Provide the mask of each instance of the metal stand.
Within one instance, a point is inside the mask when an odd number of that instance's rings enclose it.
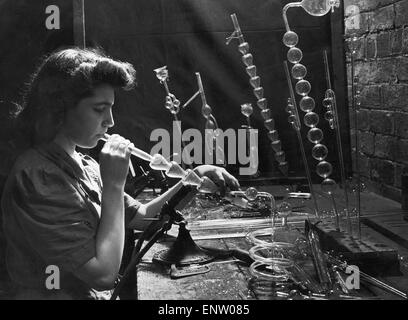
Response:
[[[170,218],[165,222],[160,229],[155,232],[146,245],[142,249],[143,242],[148,239],[151,232],[149,227],[142,233],[133,251],[131,260],[125,270],[118,284],[114,290],[111,299],[112,300],[116,299],[128,280],[131,279],[131,275],[135,270],[136,265],[140,262],[143,257],[148,251],[160,238],[164,236],[167,231],[171,229],[172,225],[175,224],[180,226],[179,243],[179,247],[186,243],[185,239],[189,238],[193,241],[189,235],[188,230],[185,229],[186,222],[178,210],[174,209],[178,206],[183,206],[183,202],[188,195],[196,189],[189,186],[183,186],[170,200],[163,205],[160,214],[160,218],[156,219],[149,219],[154,221],[151,226],[159,221],[162,221],[166,215]],[[193,243],[190,243],[187,247],[190,248],[196,247],[201,249]],[[202,252],[202,256],[210,256]]]
[[[207,254],[198,246],[196,245],[189,232],[186,228],[186,221],[181,221],[183,222],[178,223],[179,227],[179,232],[178,236],[176,240],[170,248],[158,252],[153,256],[153,261],[163,264],[168,265],[174,264],[178,266],[183,266],[193,264],[201,264],[209,262],[216,258]]]
[[[116,300],[121,290],[130,276],[132,272],[134,272],[136,266],[147,252],[168,230],[170,230],[173,224],[178,224],[184,221],[185,224],[184,219],[179,212],[170,207],[170,205],[166,202],[162,209],[161,214],[162,217],[167,214],[170,216],[169,220],[157,231],[145,246],[141,249],[143,242],[146,238],[146,232],[144,232],[135,247],[131,260],[119,282],[112,294],[110,300]]]

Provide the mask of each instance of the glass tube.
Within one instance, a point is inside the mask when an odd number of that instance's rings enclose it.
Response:
[[[301,7],[310,14],[316,16],[321,16],[327,13],[336,6],[340,6],[337,0],[304,0],[300,2],[289,3],[283,7],[283,16],[286,28],[286,32],[283,37],[283,44],[289,48],[287,55],[288,60],[293,64],[292,71],[292,77],[296,80],[295,89],[296,93],[301,96],[300,109],[305,112],[303,120],[304,124],[310,128],[307,135],[308,140],[315,145],[313,155],[318,162],[316,169],[316,173],[324,179],[321,185],[323,191],[331,196],[332,204],[336,218],[335,222],[337,230],[340,230],[339,216],[333,194],[338,186],[334,180],[329,178],[332,172],[332,167],[330,163],[325,160],[327,153],[325,154],[327,147],[322,143],[323,137],[323,132],[317,126],[319,122],[319,115],[313,111],[315,104],[314,99],[309,96],[311,89],[311,84],[303,78],[307,75],[307,68],[300,64],[303,57],[301,49],[297,48],[299,37],[294,31],[290,30],[287,17],[287,10],[292,7]]]
[[[288,165],[285,153],[281,147],[281,142],[277,131],[275,128],[271,129],[271,122],[274,123],[270,110],[268,107],[266,98],[264,98],[264,89],[261,85],[261,80],[257,73],[256,67],[253,63],[253,56],[249,51],[250,48],[248,42],[246,42],[242,33],[236,14],[231,14],[231,18],[234,26],[234,31],[231,36],[227,38],[226,44],[228,45],[232,39],[238,39],[239,43],[238,49],[242,56],[242,61],[246,68],[246,72],[250,78],[249,83],[253,89],[253,93],[257,100],[257,105],[261,110],[265,128],[268,130],[268,137],[270,140],[272,148],[275,154],[275,159],[278,163],[278,167],[285,176],[288,174]]]

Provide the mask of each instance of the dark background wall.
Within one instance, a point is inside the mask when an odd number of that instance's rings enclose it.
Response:
[[[19,103],[21,95],[24,89],[24,83],[29,79],[29,75],[34,71],[40,57],[59,46],[73,43],[73,26],[72,5],[71,1],[53,0],[38,0],[34,1],[20,0],[0,0],[0,39],[1,43],[0,50],[0,195],[1,195],[6,177],[12,163],[13,146],[9,143],[13,135],[12,122],[8,114],[15,110],[15,103]],[[45,10],[48,5],[58,5],[61,11],[61,28],[57,30],[48,30],[45,26]],[[5,280],[7,276],[4,260],[5,244],[3,237],[3,232],[0,232],[0,297],[7,286]],[[2,221],[0,212],[0,226]]]
[[[0,179],[4,178],[9,166],[8,147],[7,142],[13,133],[10,120],[8,116],[10,111],[13,107],[13,103],[19,103],[23,91],[31,73],[35,70],[41,56],[61,45],[68,44],[73,44],[73,26],[72,5],[71,1],[53,0],[39,0],[35,1],[19,0],[12,1],[8,0],[0,0],[0,38],[1,42],[0,53]],[[48,5],[57,5],[61,10],[60,30],[48,30],[45,25],[46,16],[45,10]]]
[[[401,200],[401,177],[408,163],[408,56],[408,0],[358,1],[347,0],[344,5],[359,5],[361,13],[361,21],[360,28],[357,33],[358,41],[356,72],[361,93],[361,106],[358,116],[358,133],[360,145],[360,166],[362,175],[368,180],[369,185],[377,192],[399,201]],[[351,123],[352,143],[354,140],[355,130],[354,119]],[[349,85],[351,80],[350,75],[350,59],[348,63]],[[348,34],[348,43],[352,34]],[[353,118],[353,111],[349,114]]]

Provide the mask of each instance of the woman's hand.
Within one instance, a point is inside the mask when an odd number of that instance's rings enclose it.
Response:
[[[226,169],[219,167],[211,165],[202,165],[195,168],[194,171],[200,176],[206,176],[212,180],[220,189],[221,196],[224,196],[228,186],[232,190],[239,190],[240,186],[238,180],[227,171]]]
[[[133,145],[130,141],[116,134],[110,136],[100,153],[100,169],[101,177],[104,187],[110,186],[117,187],[124,187],[129,168],[130,152],[129,147],[132,147]]]

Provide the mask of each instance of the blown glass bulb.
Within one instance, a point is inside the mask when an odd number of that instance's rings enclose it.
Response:
[[[275,158],[278,163],[283,163],[285,160],[285,153],[282,151],[278,151],[280,152],[275,153]]]
[[[292,75],[294,79],[298,79],[299,80],[305,78],[307,73],[307,70],[305,66],[299,63],[296,63],[292,68]]]
[[[332,179],[326,178],[321,184],[321,188],[324,193],[331,194],[337,189],[337,185],[335,181]]]
[[[173,161],[171,161],[171,165],[166,171],[166,175],[171,178],[183,178],[186,174],[186,172],[180,166],[177,162]]]
[[[283,39],[283,43],[288,47],[294,47],[297,45],[298,41],[298,36],[295,32],[291,31],[288,31],[284,34]]]
[[[160,82],[163,82],[167,80],[168,78],[168,73],[167,66],[165,66],[155,69],[154,70],[155,74],[156,72],[156,77],[158,78]]]
[[[182,181],[183,185],[199,186],[201,184],[202,180],[193,170],[189,169],[187,169],[187,173],[185,177]]]
[[[315,106],[315,100],[311,97],[307,96],[303,96],[305,97],[302,97],[299,103],[299,105],[300,109],[304,112],[310,112],[314,110]]]
[[[301,50],[300,49],[296,47],[293,47],[289,49],[287,55],[288,61],[289,61],[294,64],[295,64],[299,63],[302,59],[303,58],[303,54]]]
[[[256,199],[257,197],[258,192],[256,188],[252,187],[248,188],[245,192],[245,194],[248,200],[252,201]]]
[[[178,114],[178,113],[180,109],[180,101],[177,99],[175,99],[173,103],[173,106],[170,111],[171,111],[172,114]]]
[[[253,90],[254,94],[258,100],[261,100],[263,98],[264,90],[262,87],[258,87]]]
[[[257,103],[258,107],[263,110],[264,109],[268,108],[267,107],[267,100],[266,98],[262,98],[258,100]]]
[[[324,118],[328,121],[332,121],[334,118],[333,113],[331,111],[327,111],[326,113],[325,111]]]
[[[288,118],[288,122],[292,124],[296,123],[297,121],[297,120],[296,116],[292,114],[292,116],[291,114]]]
[[[249,81],[251,85],[254,89],[260,87],[260,77],[258,76],[254,76],[256,77],[251,77]]]
[[[327,14],[332,8],[331,5],[337,1],[323,0],[303,0],[302,2],[301,0],[301,5],[306,12],[313,16],[323,16]]]
[[[283,151],[281,149],[282,145],[280,140],[275,140],[277,141],[273,141],[271,144],[272,148],[275,152]]]
[[[307,134],[307,137],[309,141],[315,144],[320,143],[323,138],[323,134],[322,130],[316,127],[314,127],[309,130]]]
[[[244,42],[240,44],[239,43],[238,49],[240,53],[244,55],[248,53],[249,51],[249,46],[248,42]]]
[[[294,105],[292,103],[288,102],[287,106],[285,107],[285,111],[290,114],[294,113]]]
[[[303,96],[307,96],[311,90],[311,85],[309,81],[305,80],[301,80],[297,82],[295,86],[295,90],[297,93],[298,94]]]
[[[267,120],[264,123],[265,128],[266,128],[270,131],[274,131],[275,129],[275,123],[274,119],[271,118]]]
[[[215,122],[210,119],[209,118],[206,122],[205,127],[205,129],[210,130],[216,130],[217,128],[216,124],[215,123]]]
[[[319,176],[323,178],[326,178],[331,175],[332,171],[332,166],[329,162],[325,161],[320,161],[322,162],[319,162],[316,168],[316,171]]]
[[[283,176],[287,176],[288,174],[288,170],[289,166],[287,161],[282,161],[284,162],[280,162],[278,166],[280,171],[285,175]]]
[[[212,111],[211,107],[210,106],[206,104],[206,105],[202,107],[201,111],[203,116],[206,118],[207,118],[211,115]]]
[[[324,160],[327,156],[328,154],[328,150],[326,146],[322,144],[317,144],[313,147],[312,152],[312,154],[313,158],[319,161],[320,161]]]
[[[152,159],[149,164],[152,169],[157,170],[167,170],[172,165],[160,154],[154,154],[152,157]]]
[[[272,142],[275,141],[279,140],[279,136],[277,130],[273,130],[271,131],[270,131],[267,133],[268,137]]]
[[[251,116],[253,112],[253,108],[251,104],[252,103],[246,103],[241,105],[241,112],[244,116],[249,117],[250,117],[250,114]]]
[[[269,109],[265,109],[261,111],[261,114],[262,118],[266,121],[270,119],[271,117],[271,110]]]
[[[205,176],[201,178],[201,181],[198,187],[197,188],[198,191],[202,193],[214,193],[218,191],[218,187],[217,186],[212,180]]]
[[[242,56],[242,60],[245,65],[246,66],[248,67],[253,65],[253,58],[252,54],[248,53]]]
[[[332,99],[330,98],[325,98],[322,103],[326,108],[331,106],[332,104]]]
[[[255,65],[251,65],[247,67],[246,66],[246,71],[247,73],[251,78],[256,76],[256,67]]]
[[[317,114],[313,112],[309,112],[307,113],[306,113],[303,120],[304,120],[304,124],[309,127],[314,128],[312,127],[316,127],[319,122],[319,118]]]

